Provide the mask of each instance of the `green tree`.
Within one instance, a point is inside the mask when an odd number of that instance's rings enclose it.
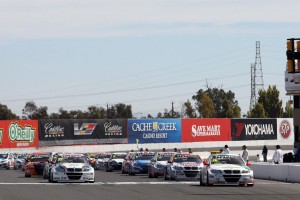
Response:
[[[184,102],[183,107],[182,118],[195,118],[197,117],[196,112],[196,111],[193,107],[190,100],[186,100],[188,101]]]
[[[22,111],[22,119],[33,120],[43,119],[47,119],[49,118],[47,110],[49,109],[45,106],[39,107],[36,106],[35,102],[31,101],[29,101],[28,103],[27,101]]]
[[[15,114],[13,113],[12,112],[7,106],[0,103],[0,120],[15,120],[20,118]]]
[[[279,99],[280,92],[277,89],[275,85],[273,86],[269,86],[267,90],[268,91],[263,90],[259,90],[258,94],[259,94],[258,100],[257,102],[263,105],[264,111],[265,109],[265,114],[267,118],[278,118],[283,116],[282,100]]]
[[[286,103],[285,110],[283,114],[283,117],[286,118],[293,118],[293,107],[291,103],[287,102]]]
[[[258,103],[257,103],[254,108],[253,108],[251,112],[248,113],[248,117],[251,118],[264,118],[266,117],[264,108],[262,104]]]
[[[88,115],[90,119],[102,119],[106,118],[106,110],[102,107],[93,106],[89,106],[88,109]]]
[[[234,117],[234,113],[229,101],[226,96],[222,104],[222,112],[221,114],[222,118],[232,118]]]
[[[215,112],[214,105],[212,100],[209,96],[204,93],[202,93],[201,92],[200,97],[198,104],[198,111],[200,115],[200,117],[205,118],[213,118],[215,116]]]

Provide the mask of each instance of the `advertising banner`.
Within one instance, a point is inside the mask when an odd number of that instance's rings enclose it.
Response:
[[[38,121],[36,120],[1,120],[0,123],[0,148],[23,148],[34,147],[38,147],[39,142],[38,137]]]
[[[290,141],[292,145],[294,141],[294,133],[293,118],[278,118],[277,121],[277,131],[278,136],[277,134],[278,141],[283,142]]]
[[[39,131],[40,146],[66,145],[87,144],[116,144],[127,143],[127,136],[126,132],[127,128],[127,119],[95,119],[73,120],[61,120],[58,119],[54,120],[39,120],[40,133]]]
[[[182,119],[182,142],[193,142],[214,141],[231,141],[231,123],[230,119],[224,118],[220,118],[218,119],[214,118],[208,119],[202,118],[200,119]]]
[[[233,141],[246,140],[276,140],[277,138],[277,119],[232,119],[231,122],[232,135],[232,139]]]
[[[138,140],[139,143],[172,143],[181,142],[181,120],[179,119],[140,119],[138,120],[128,120],[128,143],[130,144],[134,144]]]

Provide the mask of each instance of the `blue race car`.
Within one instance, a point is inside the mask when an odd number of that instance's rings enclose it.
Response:
[[[128,169],[128,173],[129,175],[142,174],[148,174],[148,168],[151,161],[152,158],[153,160],[155,153],[156,152],[149,152],[145,151],[147,152],[138,152],[136,153],[132,156],[132,160],[129,164]]]

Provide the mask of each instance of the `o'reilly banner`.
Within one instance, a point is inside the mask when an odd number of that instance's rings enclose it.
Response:
[[[126,131],[127,119],[95,119],[73,120],[56,120],[39,120],[39,126],[40,130],[39,132],[40,146],[64,145],[85,144],[106,144],[127,143],[127,136]]]
[[[277,138],[277,119],[232,119],[231,121],[232,139],[233,141],[244,140],[276,140]]]
[[[130,144],[134,144],[138,140],[140,144],[141,143],[172,143],[181,142],[181,120],[179,119],[141,119],[139,120],[128,120],[128,143]]]

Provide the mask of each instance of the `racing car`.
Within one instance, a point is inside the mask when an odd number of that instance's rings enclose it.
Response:
[[[112,172],[114,170],[121,170],[122,166],[122,163],[127,154],[126,152],[115,152],[117,153],[112,153],[110,158],[106,163],[105,161],[105,166],[106,172]]]
[[[167,165],[167,161],[171,159],[171,157],[175,155],[177,153],[175,152],[157,152],[154,157],[151,161],[148,168],[148,177],[151,178],[157,178],[158,176],[162,176],[164,175],[164,171]]]
[[[50,156],[50,153],[44,153],[40,152],[42,153],[34,153],[32,154],[27,158],[25,164],[26,162],[24,169],[25,167],[25,177],[30,177],[33,175],[42,175],[44,170],[46,160],[47,162]]]
[[[14,167],[14,159],[12,154],[10,153],[1,153],[0,156],[0,168],[4,168],[8,170]]]
[[[27,155],[27,153],[23,152],[25,153],[19,153],[17,154],[15,159],[14,160],[14,170],[21,169],[25,162],[25,159]]]
[[[94,169],[97,170],[101,169],[105,169],[105,163],[107,163],[111,156],[111,153],[105,152],[101,153],[98,153],[98,154],[95,159],[94,165]]]
[[[90,165],[85,155],[81,154],[64,154],[62,155],[57,157],[55,162],[56,163],[51,166],[51,168],[49,176],[49,182],[89,182],[93,183],[95,180],[94,168]]]
[[[129,165],[132,160],[132,158],[136,152],[131,151],[129,152],[128,152],[122,163],[121,173],[124,174],[128,174],[129,166]]]
[[[153,159],[155,152],[150,152],[146,151],[144,152],[138,152],[133,155],[132,160],[133,161],[129,162],[128,169],[128,173],[129,175],[142,174],[148,174],[148,167],[150,163],[151,159]]]
[[[178,153],[173,156],[168,162],[164,175],[165,180],[176,180],[189,179],[187,180],[199,179],[200,175],[199,177],[200,172],[203,167],[203,163],[199,155],[196,155],[188,153]]]
[[[209,186],[217,184],[233,184],[243,186],[245,185],[250,186],[254,186],[254,178],[253,171],[248,167],[252,164],[244,161],[240,155],[230,154],[216,154],[208,156],[208,160],[204,162],[204,167],[201,172],[200,177],[200,185],[204,185]]]

